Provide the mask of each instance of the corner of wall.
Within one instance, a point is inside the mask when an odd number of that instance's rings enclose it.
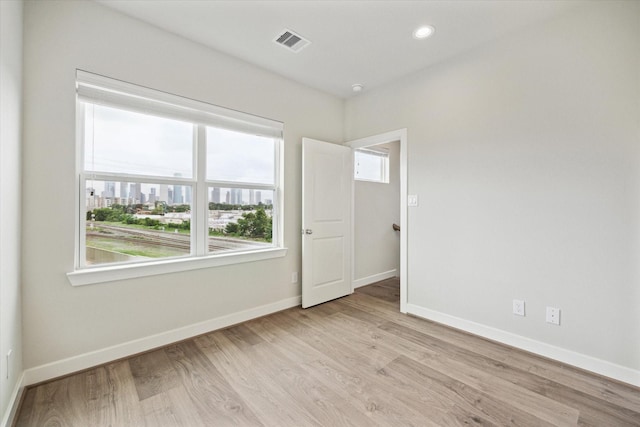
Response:
[[[0,205],[0,357],[1,362],[0,377],[0,417],[4,425],[9,422],[17,407],[22,386],[23,369],[22,360],[22,317],[21,284],[21,183],[22,98],[23,4],[21,1],[2,2],[0,4],[0,92],[2,92],[0,115],[1,126],[0,131],[0,192],[2,199]]]

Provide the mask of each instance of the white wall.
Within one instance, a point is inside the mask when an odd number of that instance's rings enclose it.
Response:
[[[22,51],[23,7],[20,1],[0,1],[0,364],[0,420],[4,415],[22,370],[21,313],[20,282],[21,174],[21,142],[22,74]],[[8,380],[6,356],[12,350]]]
[[[396,271],[395,275],[399,275],[400,249],[400,234],[392,229],[392,223],[400,224],[400,177],[399,172],[400,158],[400,142],[394,142],[375,146],[375,148],[385,148],[389,150],[389,184],[354,180],[354,270],[355,286],[360,286],[376,281],[386,273]]]
[[[350,139],[399,128],[408,128],[408,193],[420,195],[420,207],[409,208],[408,269],[409,304],[421,313],[504,332],[567,351],[585,361],[596,358],[600,367],[614,364],[613,371],[630,373],[640,385],[640,293],[639,288],[640,158],[640,3],[607,1],[587,3],[558,18],[485,45],[389,85],[351,99],[346,104],[346,135]],[[560,328],[543,322],[546,305],[562,308]],[[511,315],[512,298],[526,299],[527,317]]]
[[[335,142],[340,142],[343,128],[343,103],[341,99],[321,93],[120,14],[93,2],[46,1],[26,3],[25,11],[24,184],[24,340],[25,368],[31,368],[226,315],[300,296],[300,284],[291,284],[291,273],[300,269],[300,221],[301,137],[307,136]],[[282,121],[285,125],[285,222],[284,239],[289,251],[285,258],[75,288],[70,286],[65,274],[73,270],[74,244],[75,68],[82,69],[234,109]]]

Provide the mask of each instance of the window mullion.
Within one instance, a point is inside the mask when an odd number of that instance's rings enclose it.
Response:
[[[206,183],[208,186],[222,188],[233,188],[246,189],[263,190],[267,190],[274,191],[277,186],[276,184],[264,184],[245,182],[235,182],[223,181],[207,180]]]
[[[86,268],[86,262],[85,258],[86,248],[86,237],[85,233],[86,225],[86,220],[84,191],[86,184],[82,173],[76,173],[76,181],[76,213],[77,217],[76,226],[76,241],[79,243],[75,253],[75,268]],[[85,144],[85,105],[81,102],[77,102],[76,131],[76,171],[82,171],[84,168]]]
[[[84,171],[83,174],[86,179],[92,179],[98,181],[120,181],[134,183],[159,184],[176,185],[193,185],[197,179],[192,178],[170,177],[163,177],[140,175],[136,175],[121,173],[108,173],[102,172]]]
[[[197,125],[195,135],[195,168],[197,181],[196,186],[196,205],[193,210],[195,221],[195,226],[194,233],[196,237],[195,246],[197,255],[202,256],[208,254],[208,213],[209,215],[206,178],[206,127],[202,125]]]
[[[272,212],[272,243],[277,246],[282,246],[283,242],[282,226],[283,226],[282,222],[284,205],[283,200],[283,179],[284,175],[283,170],[283,146],[281,140],[276,139],[274,146],[274,181],[275,187],[273,191]]]

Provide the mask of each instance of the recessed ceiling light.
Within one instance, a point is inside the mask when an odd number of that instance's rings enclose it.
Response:
[[[364,85],[357,83],[355,84],[353,84],[352,87],[353,92],[359,92],[363,90],[364,86]]]
[[[416,39],[424,39],[429,37],[433,34],[435,30],[434,27],[430,26],[426,25],[428,26],[422,26],[416,29],[413,33],[413,37]]]

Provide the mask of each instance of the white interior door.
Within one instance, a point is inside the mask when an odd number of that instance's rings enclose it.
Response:
[[[303,137],[302,225],[302,307],[305,308],[353,293],[351,279],[351,260],[352,152],[350,147],[319,141]]]

